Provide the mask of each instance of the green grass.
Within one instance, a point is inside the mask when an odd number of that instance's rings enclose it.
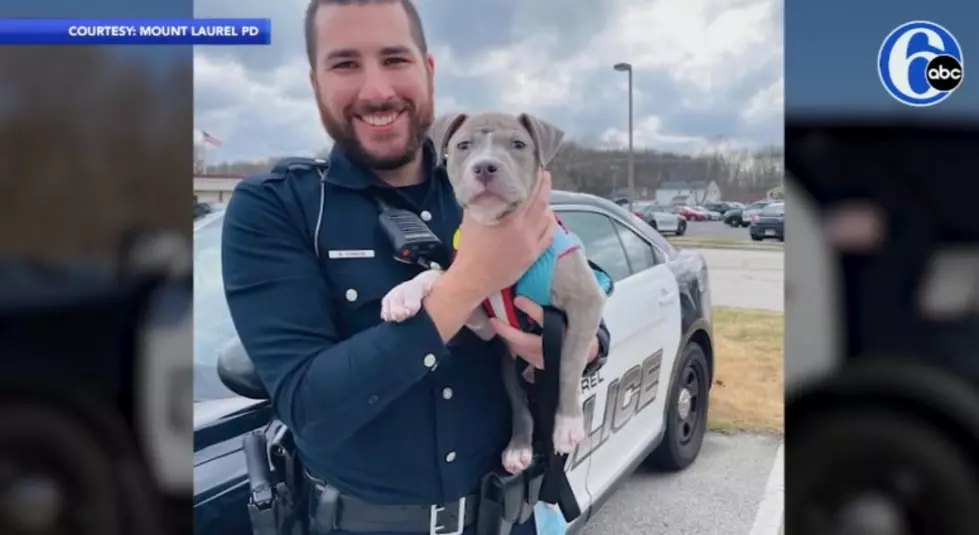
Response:
[[[666,239],[675,245],[702,246],[706,247],[743,248],[780,249],[784,248],[784,242],[765,240],[767,241],[759,241],[739,240],[708,237],[683,236],[675,237],[671,236]]]
[[[781,434],[783,430],[784,409],[783,340],[784,317],[782,313],[758,310],[714,306],[714,321],[715,375],[711,391],[708,426],[711,430],[724,432],[747,431]]]

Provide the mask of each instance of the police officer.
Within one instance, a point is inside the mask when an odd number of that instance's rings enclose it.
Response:
[[[409,0],[312,0],[305,19],[311,81],[322,122],[335,144],[327,161],[308,161],[298,166],[280,165],[269,173],[239,183],[227,208],[223,238],[223,274],[229,308],[241,341],[271,395],[274,411],[295,434],[297,451],[312,484],[312,533],[454,533],[461,517],[468,533],[473,533],[480,479],[488,472],[500,469],[500,457],[511,433],[511,413],[500,375],[499,361],[508,343],[512,352],[540,366],[541,339],[497,324],[499,339],[484,343],[463,327],[468,316],[491,292],[513,284],[546,247],[555,223],[548,205],[550,178],[545,174],[538,195],[504,223],[492,228],[473,224],[462,214],[427,133],[433,121],[433,57],[429,54],[417,12]],[[414,317],[400,324],[380,321],[380,301],[390,288],[420,273],[421,267],[397,262],[388,238],[379,230],[377,200],[416,213],[445,244],[451,244],[454,231],[463,226],[457,256]],[[324,523],[316,506],[327,491],[342,502],[338,515]],[[591,367],[602,364],[609,341],[603,325],[590,351]],[[514,528],[514,535],[535,532],[532,520]],[[532,317],[540,318],[540,307],[517,302]]]

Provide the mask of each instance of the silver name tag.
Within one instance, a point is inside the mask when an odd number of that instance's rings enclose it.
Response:
[[[332,250],[328,252],[328,257],[331,259],[342,259],[365,258],[375,258],[375,250]]]

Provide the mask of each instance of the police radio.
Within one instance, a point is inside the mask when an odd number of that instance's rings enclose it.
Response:
[[[417,215],[410,211],[392,207],[380,199],[376,199],[380,208],[379,223],[394,249],[394,256],[396,260],[410,264],[420,265],[428,270],[434,267],[444,267],[437,264],[433,265],[433,260],[442,257],[445,249],[441,241]]]

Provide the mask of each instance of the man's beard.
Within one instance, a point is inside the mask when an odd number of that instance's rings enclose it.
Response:
[[[408,100],[390,101],[378,105],[362,104],[352,104],[344,108],[342,119],[333,117],[317,96],[317,103],[322,122],[328,134],[334,141],[335,145],[342,149],[348,158],[372,170],[387,171],[398,169],[407,164],[414,161],[434,121],[434,112],[430,100],[420,105]],[[359,140],[355,131],[353,122],[358,115],[401,110],[408,121],[408,137],[403,150],[393,156],[377,157],[370,154]]]

